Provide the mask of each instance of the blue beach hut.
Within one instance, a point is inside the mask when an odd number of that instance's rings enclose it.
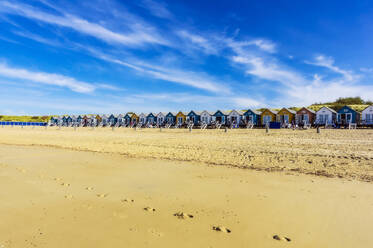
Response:
[[[153,113],[149,113],[146,118],[147,119],[147,123],[152,124],[156,123],[156,117]]]
[[[260,126],[261,112],[256,110],[248,109],[245,113],[244,111],[243,117],[246,123],[251,123],[255,126]]]
[[[176,113],[170,112],[166,115],[166,123],[173,125],[176,121]]]
[[[226,118],[229,113],[228,113],[224,111],[217,110],[213,115],[216,122],[220,123],[221,124],[225,124],[226,122]]]
[[[201,112],[197,112],[192,110],[193,111],[191,111],[187,114],[188,120],[193,122],[195,126],[196,125],[197,125],[201,119]]]
[[[345,106],[338,110],[337,115],[337,120],[338,124],[347,124],[352,123],[357,124],[360,122],[360,118],[361,114],[355,110],[350,107],[346,105],[347,106]]]

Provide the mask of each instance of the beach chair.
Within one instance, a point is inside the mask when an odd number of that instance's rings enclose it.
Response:
[[[357,128],[357,124],[355,123],[349,123],[349,127],[347,128],[352,129],[356,129]]]
[[[203,130],[207,128],[207,123],[203,122],[202,121],[200,128]]]
[[[249,129],[253,129],[253,125],[254,126],[252,122],[249,122],[246,124],[246,128]]]

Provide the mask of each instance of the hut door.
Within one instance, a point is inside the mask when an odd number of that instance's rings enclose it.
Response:
[[[352,121],[352,114],[350,113],[346,113],[346,121],[347,123],[351,123]]]
[[[216,116],[216,122],[217,122],[221,123],[222,121],[222,117],[218,116],[217,118]]]
[[[303,114],[303,120],[305,124],[308,124],[309,120],[309,118],[308,114]]]

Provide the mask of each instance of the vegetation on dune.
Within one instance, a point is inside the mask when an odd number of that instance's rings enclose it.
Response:
[[[320,103],[315,103],[308,107],[309,108],[315,111],[316,111],[323,107],[328,107],[337,111],[341,108],[346,105],[350,106],[353,109],[360,112],[370,105],[373,105],[373,101],[365,101],[360,97],[348,97],[344,98],[340,97],[336,101],[332,102]]]
[[[48,116],[12,116],[0,115],[0,121],[7,121],[24,122],[46,122],[52,117]]]

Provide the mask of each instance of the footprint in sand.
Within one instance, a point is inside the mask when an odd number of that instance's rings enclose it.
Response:
[[[104,198],[108,196],[107,192],[106,194],[97,194],[96,196],[100,198]]]
[[[275,240],[280,241],[284,241],[289,242],[292,240],[290,238],[283,236],[277,235],[273,235],[272,239],[273,238]]]
[[[173,215],[175,216],[179,219],[184,219],[193,218],[195,217],[191,214],[189,214],[182,212],[178,212]]]
[[[135,201],[132,199],[125,198],[125,199],[120,200],[125,203],[132,203]]]
[[[149,230],[148,228],[148,232],[154,235],[154,236],[161,237],[164,235],[164,234],[152,228],[150,228]]]
[[[213,226],[213,227],[212,229],[219,232],[230,233],[231,233],[231,230],[223,226]]]
[[[61,183],[61,186],[64,186],[67,187],[71,185],[68,183]]]
[[[54,178],[55,181],[59,181],[63,179],[59,178],[55,177],[57,178]]]
[[[73,196],[71,195],[65,195],[64,197],[67,199],[73,199]]]
[[[145,207],[144,210],[150,212],[154,212],[157,211],[153,208],[149,207]]]
[[[124,219],[128,218],[128,215],[124,213],[120,212],[113,212],[113,216],[117,218]]]
[[[85,189],[89,191],[91,191],[95,188],[91,187],[86,187]]]

